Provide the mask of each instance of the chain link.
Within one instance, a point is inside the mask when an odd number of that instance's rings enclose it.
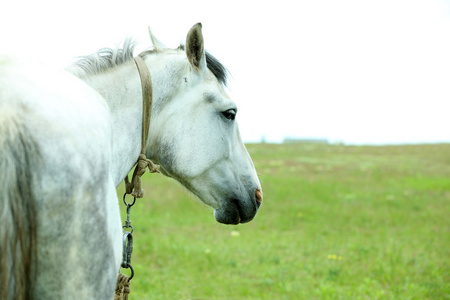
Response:
[[[127,208],[127,218],[123,227],[124,230],[123,235],[123,256],[121,266],[123,268],[131,268],[131,275],[129,279],[130,281],[134,275],[134,270],[131,264],[131,256],[133,249],[133,238],[132,234],[134,229],[131,224],[130,215],[131,211],[131,207],[135,204],[136,200],[136,196],[131,204],[126,201],[126,192],[123,197],[123,201]],[[128,228],[131,231],[127,231]]]

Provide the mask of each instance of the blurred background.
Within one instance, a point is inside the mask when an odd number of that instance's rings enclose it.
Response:
[[[448,116],[450,93],[450,2],[445,0],[388,0],[366,1],[354,0],[284,1],[135,1],[17,1],[3,2],[0,21],[1,51],[30,56],[53,64],[70,65],[76,56],[91,54],[101,48],[119,46],[129,35],[139,42],[138,52],[151,46],[146,27],[151,26],[156,36],[169,47],[175,47],[184,42],[187,32],[193,24],[202,21],[206,48],[228,68],[232,76],[229,93],[239,106],[239,121],[243,138],[248,142],[281,142],[285,139],[318,139],[347,144],[384,144],[450,142],[450,120]]]

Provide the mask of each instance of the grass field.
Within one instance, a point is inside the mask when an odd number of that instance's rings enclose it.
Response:
[[[370,147],[354,146],[302,144],[249,144],[248,148],[260,177],[264,193],[264,202],[255,219],[247,224],[236,226],[220,225],[214,220],[211,209],[196,200],[179,184],[160,175],[147,174],[143,177],[146,196],[133,207],[131,218],[134,229],[134,249],[132,261],[136,274],[132,282],[130,299],[450,299],[450,144]],[[118,190],[119,197],[124,193],[121,186]]]

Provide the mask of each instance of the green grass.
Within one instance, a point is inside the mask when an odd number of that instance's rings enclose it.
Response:
[[[450,299],[450,144],[372,147],[304,144],[251,144],[247,147],[255,163],[264,190],[264,202],[255,219],[246,225],[228,226],[216,223],[211,210],[196,200],[179,184],[160,175],[147,174],[143,177],[146,196],[133,207],[131,218],[134,229],[134,249],[132,262],[137,274],[131,283],[130,299]],[[123,195],[123,188],[119,187],[118,194]]]

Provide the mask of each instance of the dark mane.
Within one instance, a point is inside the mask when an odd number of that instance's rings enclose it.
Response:
[[[229,72],[228,71],[224,65],[207,51],[206,52],[206,60],[208,69],[212,72],[219,82],[226,86]]]
[[[208,69],[212,72],[219,82],[225,86],[227,86],[227,82],[229,73],[228,69],[217,59],[211,54],[207,51],[206,52],[206,60]],[[181,45],[177,48],[180,50],[185,50],[185,49],[184,45]]]

